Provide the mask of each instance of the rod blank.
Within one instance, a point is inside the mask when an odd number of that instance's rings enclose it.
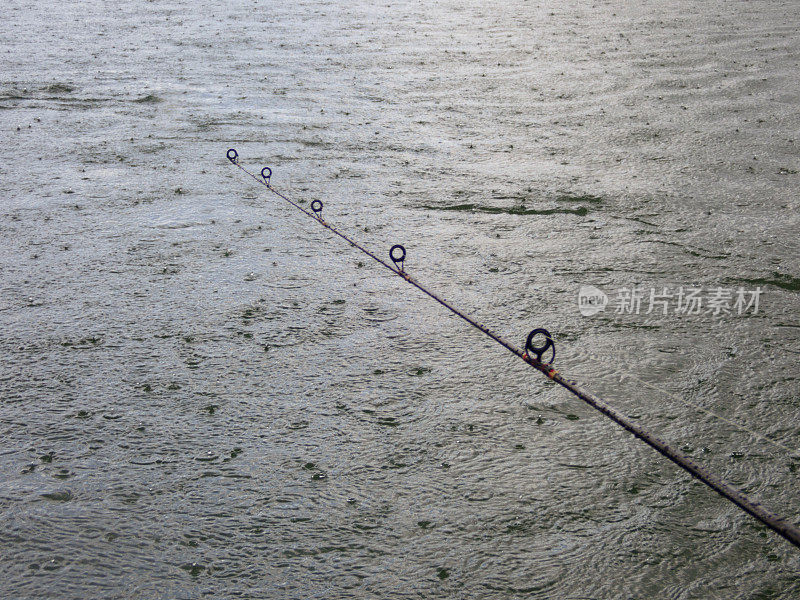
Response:
[[[532,348],[535,357],[520,349],[455,307],[421,284],[403,269],[403,263],[406,253],[402,246],[394,245],[390,252],[390,258],[396,265],[391,265],[322,219],[320,202],[319,211],[310,212],[273,188],[269,182],[269,177],[259,178],[239,163],[236,149],[228,149],[227,156],[230,161],[270,191],[322,225],[333,233],[418,289],[428,296],[566,389],[578,398],[607,417],[680,467],[795,546],[800,548],[800,530],[794,524],[770,511],[697,464],[689,457],[666,443],[642,427],[632,422],[625,416],[603,400],[581,389],[576,383],[565,378],[548,363],[542,362],[542,354],[550,346],[555,359],[555,347],[549,334],[541,329],[532,331],[525,346]],[[545,334],[547,341],[542,349],[531,346],[531,339],[536,332]],[[402,256],[395,261],[395,251],[402,250]]]

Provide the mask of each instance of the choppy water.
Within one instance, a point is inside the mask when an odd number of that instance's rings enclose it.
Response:
[[[800,518],[797,464],[788,454],[681,401],[716,412],[793,450],[800,445],[799,314],[800,22],[793,0],[628,2],[246,2],[11,2],[1,10],[0,162],[0,436],[0,595],[4,598],[797,598],[800,553],[503,351],[243,177],[224,157],[232,145],[249,168],[274,167],[273,185],[305,202],[321,198],[327,218],[377,251],[405,243],[409,271],[500,333],[521,343],[531,327],[548,326],[558,342],[558,367],[793,522]],[[764,289],[759,312],[740,315],[579,314],[576,296],[581,285],[595,285],[611,295],[624,286]]]

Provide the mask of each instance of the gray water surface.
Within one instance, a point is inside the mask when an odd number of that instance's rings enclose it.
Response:
[[[0,596],[4,598],[561,598],[788,599],[800,597],[800,552],[660,456],[246,177],[224,158],[231,146],[250,170],[273,167],[273,186],[301,202],[324,201],[326,219],[382,256],[397,242],[407,246],[407,270],[480,321],[520,345],[533,327],[547,327],[557,339],[557,367],[737,487],[797,524],[800,519],[799,461],[800,253],[800,17],[792,0],[559,1],[324,2],[10,2],[0,8],[0,440]],[[741,314],[617,314],[612,307],[619,289],[762,289],[759,309]],[[576,298],[582,284],[605,290],[612,304],[594,317],[581,316]]]

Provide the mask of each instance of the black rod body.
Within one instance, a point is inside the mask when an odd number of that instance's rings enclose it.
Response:
[[[336,235],[409,283],[526,362],[569,391],[590,406],[606,416],[699,480],[800,549],[800,530],[790,522],[766,509],[760,503],[753,501],[696,463],[692,459],[630,420],[603,400],[583,390],[574,382],[566,379],[549,364],[539,361],[456,308],[417,281],[402,269],[391,265],[347,236],[325,221],[314,212],[310,212],[273,188],[266,177],[262,180],[238,163],[238,155],[229,149],[228,157],[231,162],[279,197],[318,222]]]

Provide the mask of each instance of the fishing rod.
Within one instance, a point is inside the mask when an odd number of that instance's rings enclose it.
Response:
[[[355,241],[326,221],[322,215],[323,203],[319,200],[312,201],[310,211],[300,205],[271,186],[270,181],[272,171],[268,166],[262,169],[259,177],[240,164],[237,151],[232,148],[227,151],[228,160],[268,190],[383,266],[495,341],[506,349],[635,436],[709,487],[795,546],[800,548],[800,530],[786,519],[765,508],[705,469],[687,456],[637,424],[600,398],[580,388],[577,383],[566,378],[553,367],[555,356],[555,344],[550,332],[542,328],[533,329],[527,337],[524,349],[520,349],[460,310],[413,278],[404,268],[406,250],[401,244],[393,245],[388,253],[392,265]],[[543,360],[549,352],[548,361]]]

